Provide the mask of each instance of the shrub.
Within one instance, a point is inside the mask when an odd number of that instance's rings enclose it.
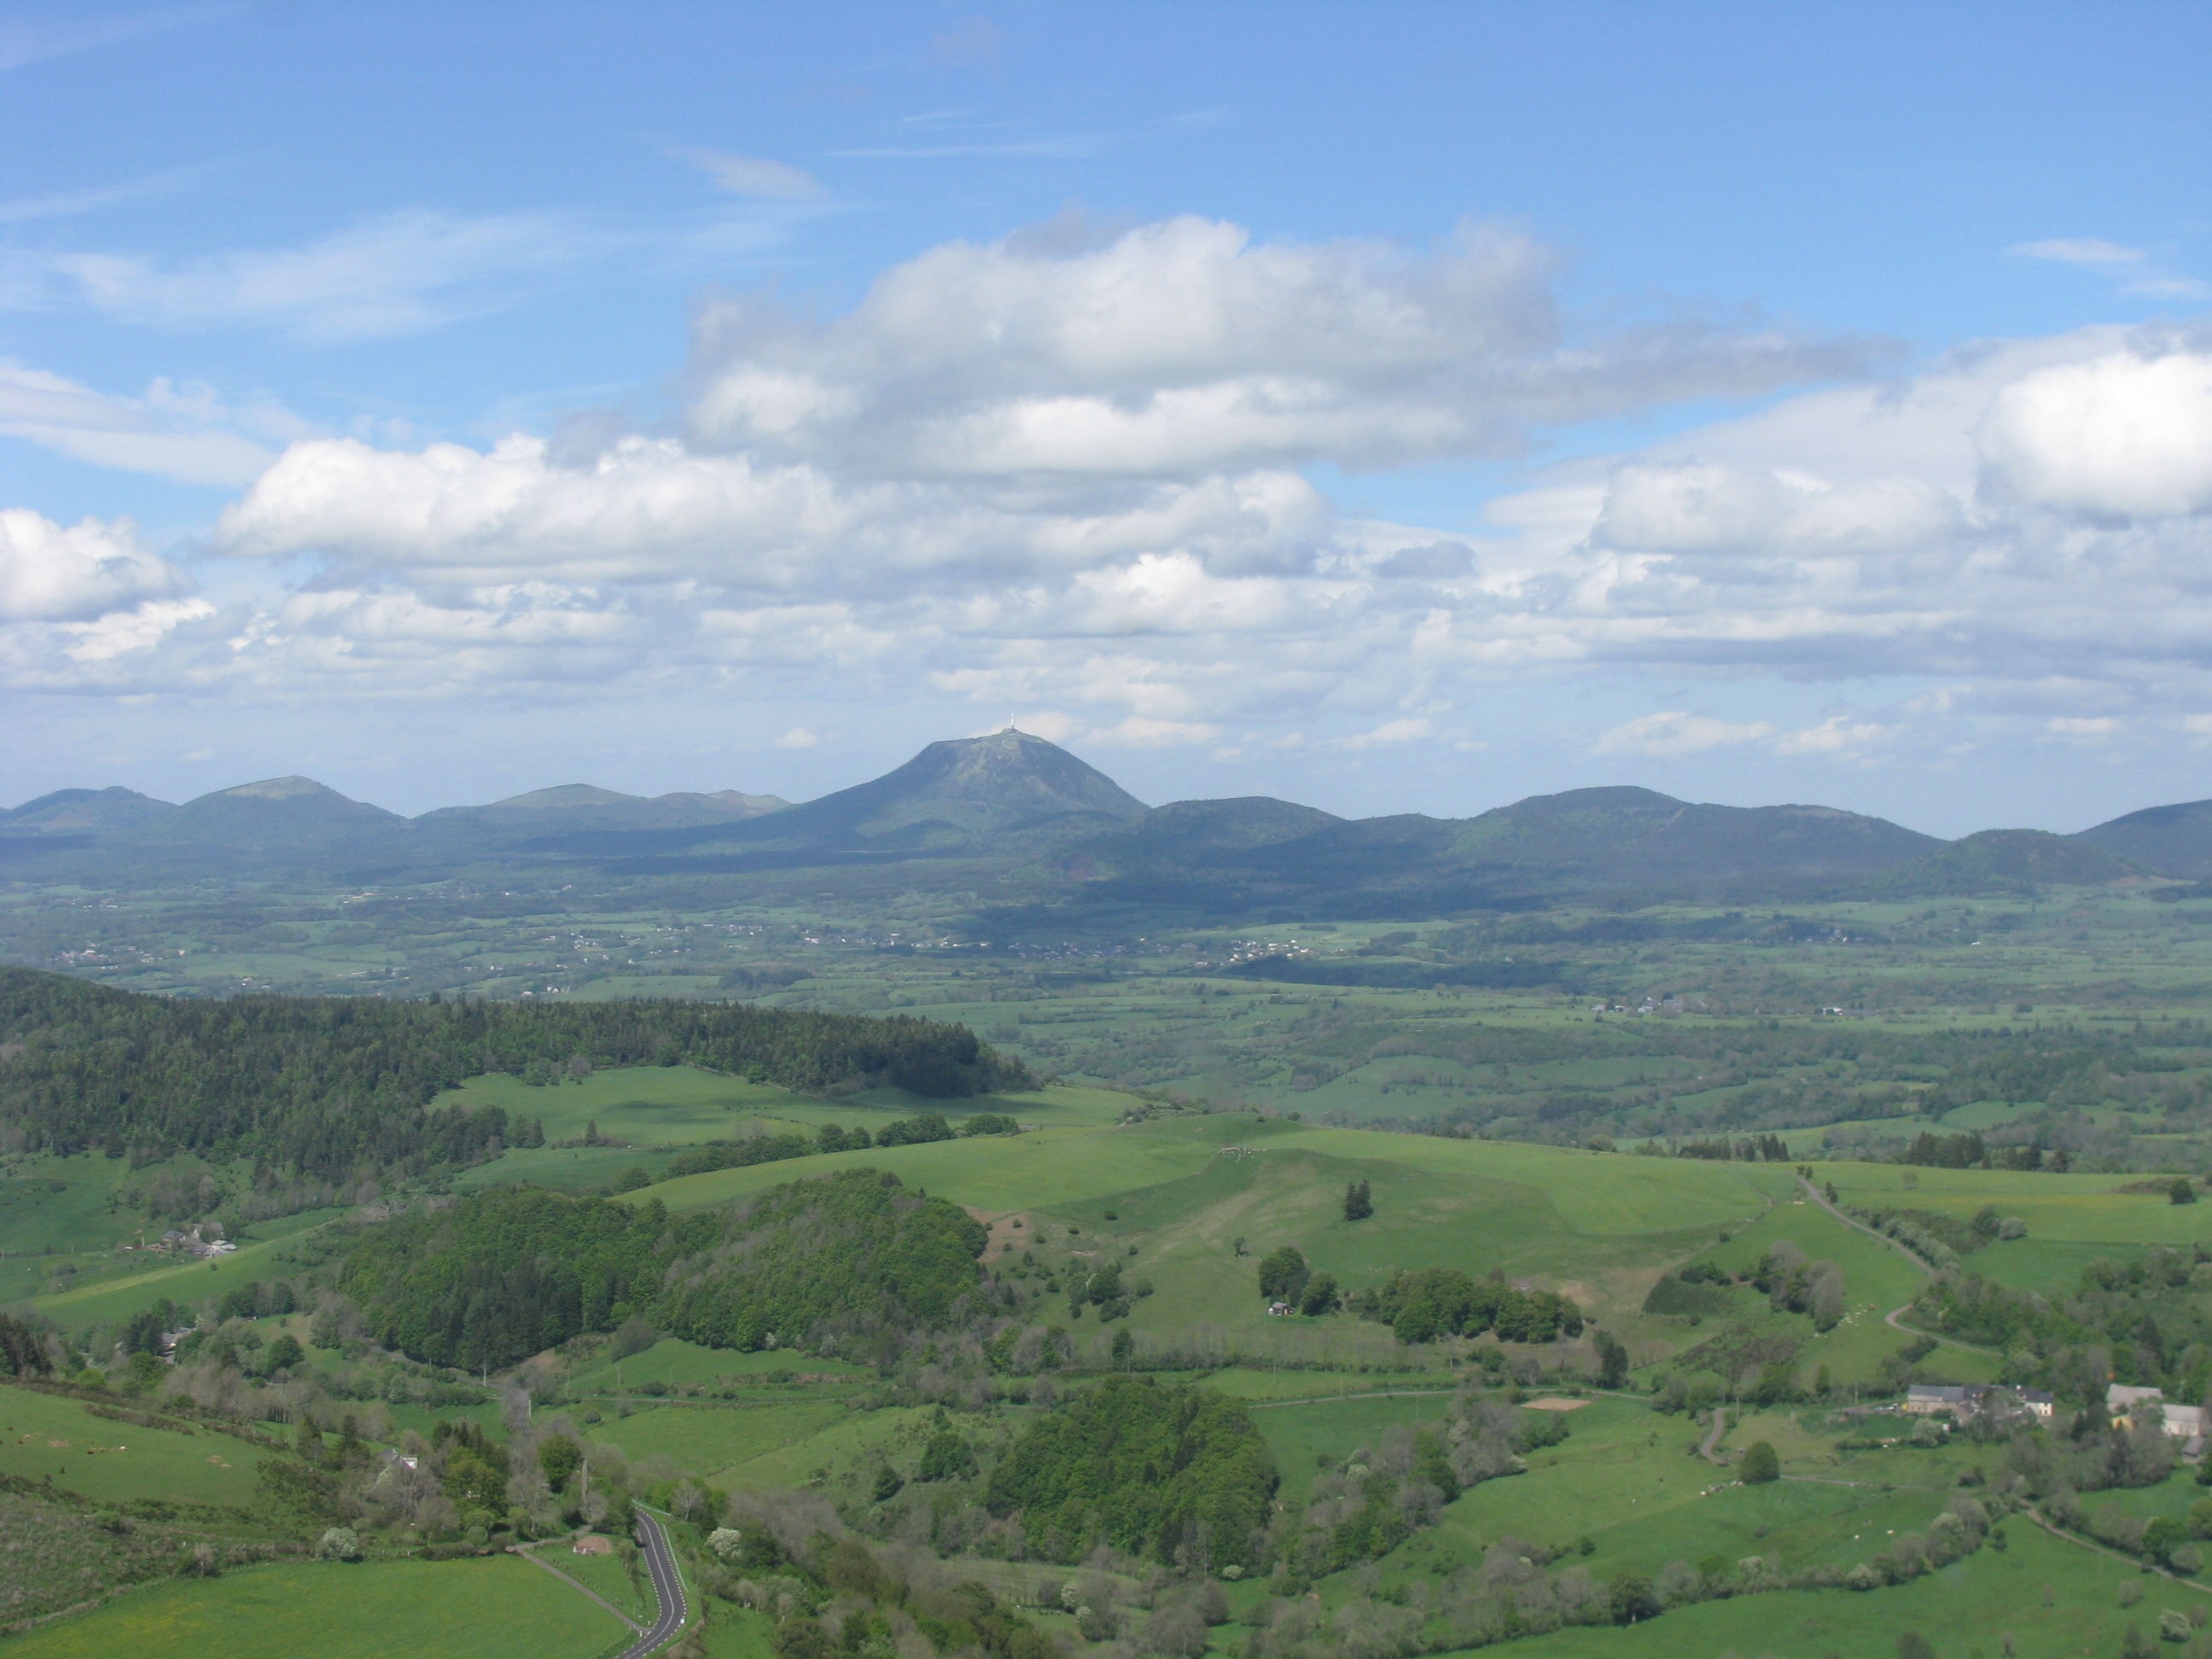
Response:
[[[1660,1615],[1663,1608],[1650,1577],[1642,1573],[1625,1572],[1615,1576],[1609,1585],[1608,1601],[1613,1623],[1626,1626]]]
[[[1294,1301],[1302,1294],[1310,1275],[1304,1256],[1295,1247],[1285,1245],[1264,1256],[1258,1264],[1259,1291],[1263,1299]]]
[[[1740,1480],[1747,1485],[1771,1483],[1779,1479],[1780,1472],[1778,1456],[1771,1443],[1762,1440],[1752,1443],[1747,1449],[1740,1468]]]
[[[1320,1316],[1336,1311],[1340,1304],[1337,1281],[1334,1275],[1324,1272],[1313,1276],[1305,1286],[1300,1306],[1301,1314],[1310,1316]]]
[[[967,1441],[957,1433],[947,1428],[934,1434],[926,1446],[918,1468],[916,1478],[924,1483],[962,1478],[974,1472],[975,1466],[974,1454]]]

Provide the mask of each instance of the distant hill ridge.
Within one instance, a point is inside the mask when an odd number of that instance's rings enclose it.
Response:
[[[960,866],[972,882],[979,865],[1093,916],[1166,907],[1194,914],[1399,915],[1572,901],[1736,900],[1931,896],[2153,878],[2212,879],[2212,800],[2144,809],[2072,836],[1991,830],[1948,842],[1879,818],[1814,804],[1739,807],[1687,802],[1640,787],[1597,787],[1534,797],[1460,820],[1408,813],[1354,820],[1270,797],[1182,801],[1152,808],[1065,748],[1012,728],[984,736],[933,743],[891,773],[800,805],[734,790],[640,797],[578,781],[405,818],[296,775],[259,781],[173,805],[123,788],[59,790],[0,813],[0,855],[15,878],[140,881],[188,873],[329,872],[350,879],[405,880],[474,867],[568,864],[624,875],[746,875],[862,865]]]

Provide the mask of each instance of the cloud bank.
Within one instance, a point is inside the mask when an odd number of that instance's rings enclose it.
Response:
[[[64,417],[74,387],[0,379],[0,422],[45,420],[52,444],[176,445],[170,468],[252,479],[220,517],[210,553],[266,573],[267,599],[216,611],[115,529],[11,528],[11,600],[10,672],[42,684],[94,672],[52,629],[198,604],[125,653],[144,682],[235,683],[403,696],[563,685],[647,690],[669,678],[832,699],[921,687],[1105,744],[1216,746],[1316,737],[1340,750],[1468,741],[1488,688],[1626,668],[1723,690],[1749,676],[1845,686],[1901,680],[1937,689],[1797,721],[1753,716],[1678,690],[1590,741],[1602,753],[1674,757],[1735,749],[1808,759],[1862,759],[1973,711],[2032,720],[2055,739],[2093,742],[2212,710],[2212,344],[2186,331],[2100,331],[1975,347],[1907,374],[1885,373],[1883,348],[1750,320],[1678,316],[1635,326],[1596,325],[1562,304],[1557,252],[1512,228],[1472,224],[1425,253],[1369,242],[1267,244],[1234,225],[1185,216],[1108,234],[1063,220],[988,244],[950,243],[884,272],[849,312],[817,320],[750,295],[703,304],[677,417],[586,442],[515,434],[483,447],[301,437],[263,464],[233,428],[170,431],[143,409]],[[1313,473],[1528,457],[1563,427],[1712,398],[1762,403],[1759,411],[1629,453],[1543,470],[1472,525],[1391,523],[1346,514]],[[367,329],[412,290],[320,289],[289,265],[276,275]],[[148,305],[214,307],[188,270],[116,277]],[[725,159],[737,189],[799,188],[760,164]]]

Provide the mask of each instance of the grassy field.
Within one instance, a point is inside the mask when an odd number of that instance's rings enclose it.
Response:
[[[525,1561],[503,1557],[440,1563],[374,1562],[267,1566],[240,1571],[214,1581],[180,1579],[130,1594],[100,1609],[9,1640],[9,1659],[195,1659],[215,1653],[229,1659],[591,1659],[622,1632],[618,1622],[585,1597]]]
[[[257,1462],[264,1453],[242,1439],[208,1431],[181,1432],[101,1418],[76,1401],[15,1388],[0,1389],[0,1473],[54,1483],[105,1504],[140,1497],[205,1504],[240,1506],[252,1501]]]
[[[679,1405],[648,1406],[625,1418],[609,1416],[592,1431],[594,1437],[616,1446],[635,1462],[665,1458],[675,1467],[720,1482],[731,1480],[734,1471],[769,1454],[791,1450],[852,1415],[839,1403],[803,1401],[769,1406]]]
[[[865,1164],[987,1214],[1032,1216],[1043,1248],[1117,1260],[1156,1287],[1132,1316],[1135,1333],[1166,1343],[1195,1329],[1267,1352],[1279,1347],[1346,1364],[1394,1358],[1396,1345],[1382,1328],[1343,1318],[1315,1322],[1268,1321],[1248,1259],[1288,1243],[1351,1288],[1379,1282],[1395,1269],[1443,1266],[1540,1279],[1602,1313],[1632,1313],[1663,1267],[1711,1242],[1717,1229],[1747,1223],[1790,1188],[1785,1173],[1771,1168],[1581,1152],[1515,1144],[1414,1138],[1229,1113],[840,1154],[680,1178],[643,1189],[676,1210],[721,1203],[791,1179]],[[1341,1194],[1353,1178],[1370,1182],[1376,1213],[1357,1224],[1342,1219]]]
[[[432,1109],[456,1106],[471,1110],[497,1104],[512,1115],[542,1120],[549,1142],[581,1138],[593,1121],[604,1134],[643,1145],[689,1145],[731,1133],[733,1126],[748,1118],[811,1109],[819,1104],[787,1091],[685,1066],[663,1067],[628,1067],[599,1071],[578,1081],[535,1087],[506,1073],[478,1077],[436,1097]]]
[[[1993,1454],[1969,1444],[1838,1453],[1836,1421],[1808,1411],[1756,1414],[1729,1435],[1730,1446],[1765,1438],[1783,1455],[1784,1480],[1748,1488],[1693,1453],[1703,1425],[1656,1413],[1638,1401],[1600,1397],[1570,1414],[1568,1440],[1532,1454],[1527,1474],[1485,1482],[1445,1509],[1439,1528],[1403,1547],[1382,1565],[1383,1581],[1439,1572],[1498,1543],[1567,1552],[1559,1566],[1580,1562],[1601,1584],[1620,1571],[1656,1573],[1671,1563],[1760,1556],[1790,1571],[1828,1565],[1847,1568],[1880,1552],[1895,1534],[1923,1529],[1959,1486],[1960,1474]],[[1986,1549],[1909,1587],[1871,1592],[1787,1592],[1680,1609],[1630,1630],[1574,1630],[1510,1644],[1514,1654],[1663,1659],[1736,1654],[1888,1657],[1902,1629],[1920,1628],[1945,1656],[1997,1655],[1997,1632],[2012,1631],[2022,1656],[2114,1653],[2127,1623],[2153,1626],[2160,1607],[2188,1608],[2206,1598],[2014,1518],[2005,1523],[2006,1550]],[[1298,1502],[1310,1491],[1318,1458],[1346,1458],[1393,1427],[1435,1421],[1438,1400],[1376,1399],[1263,1406],[1254,1415],[1285,1474],[1284,1497]],[[2093,1496],[2139,1515],[2180,1514],[2202,1491],[2185,1474],[2156,1489]],[[2131,1611],[2118,1597],[2123,1584],[2142,1584],[2148,1596]],[[1329,1580],[1322,1593],[1331,1606],[1355,1593],[1348,1583]]]
[[[566,1084],[534,1087],[506,1073],[476,1078],[437,1097],[432,1108],[501,1106],[511,1114],[542,1120],[549,1142],[580,1139],[593,1123],[604,1135],[645,1147],[687,1146],[739,1133],[754,1124],[811,1133],[828,1122],[847,1127],[879,1126],[886,1118],[934,1110],[957,1121],[979,1110],[1005,1111],[1042,1127],[1110,1122],[1133,1103],[1127,1095],[1096,1088],[1061,1087],[963,1101],[932,1100],[890,1088],[867,1091],[832,1102],[685,1066],[613,1068]]]
[[[1808,1381],[1824,1365],[1838,1387],[1873,1382],[1881,1360],[1911,1339],[1884,1323],[1885,1315],[1910,1303],[1926,1282],[1926,1276],[1899,1249],[1838,1218],[1818,1204],[1797,1199],[1783,1202],[1698,1257],[1733,1273],[1750,1273],[1775,1243],[1787,1239],[1813,1261],[1833,1261],[1844,1273],[1848,1311],[1835,1329],[1824,1334],[1814,1333],[1809,1318],[1771,1311],[1762,1293],[1747,1289],[1729,1292],[1738,1306],[1733,1320],[1791,1333],[1804,1341],[1795,1368]],[[1960,1375],[1962,1381],[1990,1381],[1978,1356],[1971,1358]],[[1959,1351],[1946,1349],[1945,1360],[1958,1370]],[[1678,1322],[1655,1322],[1678,1328]]]
[[[268,1239],[246,1241],[237,1250],[210,1261],[164,1261],[155,1267],[131,1266],[90,1283],[34,1299],[39,1310],[65,1327],[74,1328],[96,1322],[116,1322],[165,1298],[188,1307],[242,1284],[283,1275],[289,1272],[309,1229]]]
[[[2136,1568],[2051,1537],[2019,1518],[2007,1523],[2008,1549],[1987,1549],[1907,1585],[1863,1594],[1841,1591],[1784,1592],[1687,1607],[1631,1628],[1577,1628],[1517,1642],[1510,1650],[1522,1659],[1710,1659],[1727,1654],[1772,1656],[1774,1659],[1892,1659],[1901,1632],[1915,1631],[1929,1638],[1941,1659],[1996,1659],[2000,1651],[2015,1651],[2021,1659],[2070,1659],[2117,1654],[2128,1626],[2154,1633],[2159,1610],[2204,1605],[2203,1595],[2159,1580],[2145,1580]],[[2141,1584],[2146,1592],[2140,1606],[2124,1609],[2118,1593],[2128,1583]]]
[[[589,1588],[641,1626],[650,1626],[657,1613],[657,1603],[641,1559],[638,1562],[635,1583],[618,1553],[578,1554],[567,1544],[556,1540],[534,1552],[550,1565]]]
[[[2203,1205],[2172,1205],[2164,1190],[2130,1193],[2121,1189],[2142,1179],[2123,1176],[1919,1168],[1838,1162],[1820,1166],[1820,1179],[1834,1182],[1842,1202],[1857,1208],[1923,1208],[1967,1218],[1986,1204],[2027,1221],[2031,1240],[2127,1246],[2191,1243],[2212,1237],[2212,1217]]]

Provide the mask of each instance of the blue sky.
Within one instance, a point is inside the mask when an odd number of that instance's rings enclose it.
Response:
[[[301,5],[0,9],[0,796],[116,781],[172,797],[295,769],[408,811],[580,778],[640,791],[732,787],[803,796],[872,775],[927,740],[1020,718],[1152,798],[1269,792],[1348,811],[1468,812],[1537,791],[1628,780],[1703,799],[1823,799],[1949,834],[2000,822],[2071,829],[2143,804],[2212,794],[2212,377],[2210,15],[2199,6],[352,7]]]

